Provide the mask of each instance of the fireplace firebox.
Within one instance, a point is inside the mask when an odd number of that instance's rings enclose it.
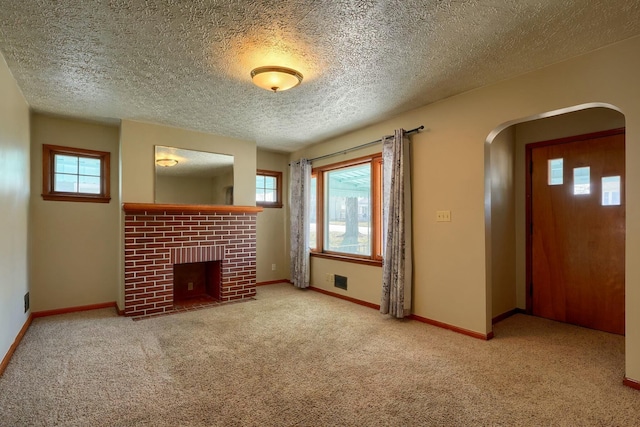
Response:
[[[209,261],[207,262],[202,262],[178,264],[174,264],[173,269],[173,294],[174,308],[187,306],[193,303],[200,303],[208,301],[220,301],[220,261]]]

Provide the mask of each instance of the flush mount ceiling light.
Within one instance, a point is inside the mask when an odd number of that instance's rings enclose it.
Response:
[[[161,158],[156,160],[156,164],[159,166],[165,167],[169,167],[174,166],[178,164],[178,160],[167,158]]]
[[[300,84],[303,78],[302,74],[295,70],[289,68],[277,66],[261,66],[251,71],[251,76],[253,81],[258,87],[275,92],[287,90]]]

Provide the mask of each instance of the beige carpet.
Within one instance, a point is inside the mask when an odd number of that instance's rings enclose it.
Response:
[[[413,321],[398,321],[380,315],[377,311],[310,291],[302,291],[285,284],[260,287],[255,301],[136,321],[118,316],[109,309],[36,319],[0,380],[0,426],[333,426],[452,426],[493,425],[640,426],[640,393],[621,385],[624,372],[624,338],[518,314],[495,326],[495,339],[486,342]]]

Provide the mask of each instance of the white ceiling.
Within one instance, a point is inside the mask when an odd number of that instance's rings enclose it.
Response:
[[[289,152],[428,103],[504,79],[640,34],[640,0],[249,0],[163,0],[118,0],[90,1],[0,0],[0,50],[33,110],[97,120],[129,119],[153,122],[255,141],[260,147]],[[296,89],[276,94],[252,86],[249,74],[252,68],[265,65],[284,65],[302,72],[305,80]]]

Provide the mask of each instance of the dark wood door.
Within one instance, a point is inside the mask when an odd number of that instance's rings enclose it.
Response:
[[[625,211],[624,188],[625,166],[625,145],[624,132],[569,142],[553,141],[534,145],[527,150],[531,159],[529,205],[529,307],[534,315],[618,334],[624,334],[625,258]]]

